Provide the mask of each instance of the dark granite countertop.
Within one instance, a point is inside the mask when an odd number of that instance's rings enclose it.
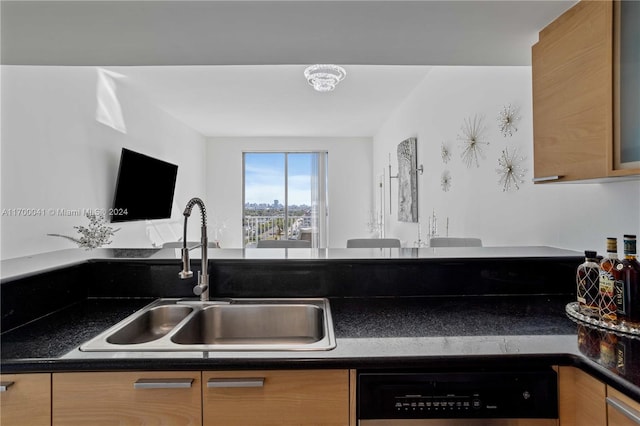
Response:
[[[335,298],[330,300],[336,339],[358,339],[411,338],[481,336],[531,336],[576,335],[576,326],[562,313],[568,298],[555,296],[519,297],[416,298],[374,298],[368,299],[346,298]],[[60,358],[81,344],[153,301],[154,299],[103,298],[86,300],[0,335],[2,360],[23,359]]]
[[[419,248],[382,249],[376,248],[349,249],[343,248],[316,249],[213,249],[208,252],[209,260],[228,261],[309,261],[313,262],[363,260],[377,261],[382,260],[402,260],[406,261],[430,259],[518,258],[565,258],[582,257],[582,253],[570,250],[544,246],[520,246],[516,247],[451,247],[435,248],[431,247]],[[81,249],[68,249],[2,260],[0,264],[0,279],[3,281],[19,279],[49,271],[93,261],[129,262],[138,260],[163,262],[181,259],[180,249],[168,248],[101,248],[88,251]],[[190,256],[194,259],[199,259],[199,251],[194,250]]]
[[[470,297],[400,298],[376,298],[366,299],[348,298],[331,300],[331,307],[334,317],[336,337],[363,338],[430,337],[438,337],[540,335],[559,335],[576,334],[575,325],[564,316],[564,307],[568,301],[566,296],[474,296]]]
[[[155,354],[131,353],[83,353],[76,349],[79,345],[152,301],[148,299],[88,299],[0,335],[3,372],[152,369],[323,368],[442,368],[524,365],[577,365],[640,401],[640,340],[615,336],[614,344],[626,350],[625,366],[602,364],[600,353],[600,341],[604,336],[603,332],[580,329],[564,312],[568,296],[530,296],[492,297],[423,298],[334,298],[330,300],[337,343],[335,350],[309,353],[301,352],[228,353],[198,352]]]

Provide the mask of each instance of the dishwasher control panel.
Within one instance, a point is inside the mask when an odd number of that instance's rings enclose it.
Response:
[[[402,419],[495,418],[558,418],[557,395],[557,377],[555,371],[545,369],[533,371],[465,372],[432,373],[420,372],[359,372],[358,377],[358,419]]]
[[[472,412],[483,408],[483,403],[480,395],[476,393],[471,395],[456,394],[438,395],[403,395],[394,397],[394,408],[396,412],[448,412]]]

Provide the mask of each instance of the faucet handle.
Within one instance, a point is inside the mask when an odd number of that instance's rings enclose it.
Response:
[[[199,296],[203,293],[208,289],[208,285],[204,284],[202,284],[194,286],[193,291],[194,295]]]
[[[198,275],[198,283],[193,289],[193,293],[197,296],[199,296],[205,292],[208,288],[208,284],[204,282],[203,282],[201,273],[199,270]]]

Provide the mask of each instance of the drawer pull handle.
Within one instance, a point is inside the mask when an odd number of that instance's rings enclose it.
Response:
[[[190,378],[166,379],[141,379],[137,380],[134,384],[134,389],[166,389],[187,388],[191,388],[193,383],[194,379]]]
[[[612,397],[606,397],[606,403],[624,415],[637,424],[640,425],[640,412],[616,398]]]
[[[10,387],[15,384],[14,383],[13,381],[4,381],[0,382],[0,392],[4,392],[8,391],[9,387]]]
[[[558,180],[564,176],[547,176],[543,177],[534,178],[531,180],[535,183],[538,182],[542,182]]]
[[[208,388],[244,388],[263,387],[265,378],[216,378],[208,380],[207,385]]]

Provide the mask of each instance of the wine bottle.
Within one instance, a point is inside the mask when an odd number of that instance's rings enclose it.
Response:
[[[607,256],[601,260],[599,267],[599,293],[600,297],[599,306],[599,315],[602,320],[614,323],[617,321],[617,310],[615,298],[615,293],[616,281],[620,281],[620,271],[622,268],[622,264],[618,258],[617,251],[617,239],[610,236],[607,240]]]
[[[626,326],[640,328],[640,264],[637,259],[636,240],[636,235],[624,235],[624,258],[622,261],[622,267],[620,275],[620,279],[617,283],[615,290],[617,313],[618,322]]]
[[[597,253],[594,251],[585,251],[585,262],[578,266],[576,274],[577,295],[577,299],[579,306],[579,312],[586,316],[598,318],[599,314],[599,266],[597,258]]]

